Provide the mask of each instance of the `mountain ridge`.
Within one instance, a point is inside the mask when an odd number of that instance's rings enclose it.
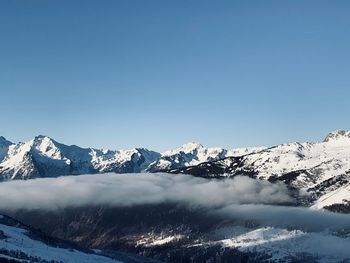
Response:
[[[155,172],[166,169],[180,168],[185,166],[198,164],[202,162],[221,159],[230,155],[237,155],[255,150],[255,148],[246,148],[231,150],[227,150],[219,147],[213,148],[206,148],[202,145],[194,142],[185,144],[179,148],[161,153],[143,148],[135,148],[128,150],[115,150],[88,148],[84,148],[74,145],[66,145],[58,142],[48,136],[43,135],[39,135],[27,142],[12,143],[1,137],[4,143],[0,144],[0,176],[2,180],[25,179],[29,179],[41,177],[55,177],[63,175],[76,175],[88,173],[104,173],[108,172],[125,173],[137,173],[142,171]]]
[[[88,173],[103,173],[107,172],[126,173],[151,172],[170,171],[198,165],[208,162],[213,162],[222,160],[228,157],[235,157],[242,156],[261,151],[271,151],[271,149],[281,149],[286,148],[297,153],[297,158],[293,158],[296,162],[303,157],[305,150],[315,145],[350,144],[350,131],[342,130],[337,130],[328,134],[322,142],[308,143],[292,143],[282,144],[270,147],[256,147],[231,149],[231,150],[219,147],[207,148],[196,142],[192,142],[185,144],[178,148],[161,153],[143,148],[133,148],[129,150],[116,150],[89,148],[85,148],[74,145],[66,145],[55,140],[45,135],[39,135],[27,142],[12,143],[0,135],[0,176],[2,180],[23,179],[30,179],[40,177],[55,177],[63,175],[76,175]],[[283,149],[280,154],[284,154]]]
[[[90,148],[84,148],[74,145],[69,146],[58,142],[47,136],[40,135],[27,142],[14,144],[1,137],[1,151],[4,157],[0,162],[0,177],[2,181],[21,179],[30,179],[44,177],[54,177],[68,175],[90,174],[111,172],[116,173],[165,172],[179,174],[188,174],[208,178],[228,178],[241,175],[272,182],[281,181],[291,188],[308,193],[309,197],[308,205],[320,208],[339,203],[347,212],[349,204],[350,197],[346,194],[350,187],[343,184],[350,182],[350,131],[338,130],[328,134],[323,141],[312,143],[308,142],[302,143],[297,142],[277,145],[270,147],[242,148],[229,150],[222,148],[206,148],[201,144],[192,142],[175,149],[160,153],[143,148],[135,148],[128,150],[105,150]],[[332,195],[332,202],[325,201],[326,195]],[[336,195],[339,187],[343,189],[340,193]]]

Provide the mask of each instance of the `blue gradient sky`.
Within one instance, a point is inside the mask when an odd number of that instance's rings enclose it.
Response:
[[[121,148],[141,146],[162,150],[178,146],[189,141],[198,141],[207,146],[237,147],[241,146],[268,145],[294,141],[321,140],[330,130],[350,128],[350,1],[207,1],[203,0],[115,1],[27,1],[5,0],[0,2],[0,103],[1,115],[0,134],[14,141],[26,140],[38,134],[46,134],[64,143],[98,147]]]

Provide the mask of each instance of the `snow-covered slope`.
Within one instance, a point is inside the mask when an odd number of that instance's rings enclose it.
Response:
[[[114,151],[106,150],[100,150],[89,148],[82,148],[74,145],[68,146],[57,142],[49,137],[40,135],[28,142],[8,145],[8,149],[0,164],[0,173],[2,180],[15,179],[29,179],[39,177],[54,177],[62,175],[74,175],[90,173],[111,172],[123,173],[132,172],[139,172],[144,169],[152,162],[159,158],[160,154],[146,149],[138,149]]]
[[[41,232],[30,228],[7,216],[0,215],[0,261],[3,263],[5,259],[14,260],[10,262],[26,262],[57,263],[55,262],[78,263],[82,262],[91,263],[112,263],[121,262],[99,255],[92,251],[86,250],[82,250],[78,248],[59,240],[48,237]]]
[[[335,211],[340,212],[344,212],[344,209],[350,210],[350,174],[348,173],[344,176],[338,176],[333,184],[328,184],[331,186],[319,196],[312,206],[312,208],[319,209],[336,205],[338,205],[338,209],[332,209]]]
[[[211,148],[207,149],[202,145],[198,143],[188,143],[177,149],[164,152],[158,160],[154,162],[149,166],[147,170],[151,172],[173,169],[191,165],[195,165],[203,162],[220,159],[224,158],[227,154],[227,150],[220,148]]]
[[[227,150],[223,148],[215,147],[217,148],[206,148],[201,144],[192,142],[184,145],[177,149],[164,152],[159,159],[151,164],[147,169],[147,171],[152,172],[166,171],[174,169],[197,165],[201,163],[224,159],[225,157],[232,156],[239,156],[244,154],[248,154],[254,152],[264,149],[264,147],[250,148],[239,148],[231,150]]]
[[[63,175],[77,175],[81,174],[113,172],[120,173],[132,173],[144,171],[155,172],[184,167],[210,161],[223,159],[228,156],[235,156],[250,153],[263,148],[244,148],[231,150],[227,150],[222,148],[207,148],[197,143],[188,143],[177,149],[168,151],[163,153],[159,153],[143,148],[136,148],[129,150],[105,150],[89,148],[82,148],[74,145],[70,146],[65,145],[54,140],[46,136],[40,135],[27,142],[14,144],[7,141],[2,137],[0,139],[0,177],[2,180],[19,179],[30,179],[40,177],[55,177]]]
[[[350,258],[350,252],[348,248],[350,247],[350,237],[343,237],[337,236],[327,233],[310,233],[297,230],[291,230],[268,227],[263,227],[258,229],[250,230],[245,233],[211,243],[209,244],[219,244],[224,247],[237,248],[242,251],[247,252],[264,253],[272,256],[270,257],[268,262],[322,262],[326,263],[335,262],[347,262]]]
[[[62,175],[76,175],[80,174],[113,172],[120,173],[132,173],[144,171],[157,172],[185,173],[203,177],[231,177],[237,175],[245,175],[259,179],[273,181],[282,181],[291,187],[310,193],[309,202],[320,208],[336,203],[343,204],[350,200],[347,190],[342,190],[340,195],[340,186],[345,189],[350,182],[350,132],[340,130],[328,134],[324,141],[315,143],[291,143],[278,145],[273,147],[245,148],[229,150],[222,148],[206,148],[202,145],[197,143],[188,143],[177,149],[159,153],[142,148],[136,148],[129,150],[104,150],[64,145],[46,136],[38,136],[29,142],[13,144],[0,136],[0,176],[1,180],[18,179],[28,179],[40,177],[54,177]],[[327,197],[330,194],[332,198]]]
[[[172,173],[181,173],[192,174],[197,176],[214,177],[229,177],[241,174],[260,179],[273,181],[282,181],[294,188],[302,190],[311,194],[311,198],[313,202],[318,202],[323,195],[327,194],[332,195],[332,192],[338,191],[339,187],[349,183],[350,179],[350,146],[350,131],[337,131],[329,134],[323,142],[313,143],[294,143],[284,144],[264,149],[240,156],[232,157],[228,157],[220,160],[203,163],[193,166],[171,170]],[[342,203],[344,199],[350,201],[350,194],[344,190],[341,194],[333,195],[332,202],[338,202]],[[316,206],[320,208],[325,207],[321,204],[329,205],[329,203],[323,202]]]

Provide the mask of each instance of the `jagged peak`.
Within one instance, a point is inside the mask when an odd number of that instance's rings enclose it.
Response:
[[[197,142],[190,142],[188,143],[187,143],[183,145],[182,145],[181,149],[185,150],[186,151],[192,151],[196,149],[204,148],[205,147],[201,144]]]
[[[53,140],[53,139],[46,135],[45,135],[40,134],[36,136],[35,135],[34,140],[38,140],[36,141],[41,140],[46,140],[44,139],[49,140]]]
[[[160,153],[157,152],[149,149],[147,148],[142,148],[136,147],[138,148],[132,148],[134,149],[138,152],[143,154],[147,153],[145,154],[153,154],[159,156],[160,156]]]
[[[324,140],[324,142],[337,141],[341,140],[342,141],[347,140],[345,141],[350,141],[350,131],[348,130],[337,130],[328,134]]]
[[[52,144],[50,145],[55,145],[58,143],[55,140],[50,137],[46,135],[38,135],[36,136],[30,141],[31,145],[35,146],[36,144],[36,146],[41,145],[45,145]]]
[[[5,137],[1,136],[0,137],[0,146],[5,146],[6,147],[12,144],[13,144],[13,143],[7,140],[6,139]]]
[[[190,142],[183,145],[179,148],[173,149],[174,150],[169,150],[165,152],[162,153],[163,156],[169,156],[180,153],[180,152],[189,153],[190,153],[196,150],[205,149],[205,148],[202,144],[195,142]]]

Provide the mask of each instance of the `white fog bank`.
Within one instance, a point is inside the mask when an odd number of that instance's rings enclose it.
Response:
[[[282,184],[272,184],[268,182],[239,176],[233,179],[221,180],[211,180],[185,175],[159,174],[97,174],[95,175],[65,176],[64,177],[35,179],[24,181],[13,181],[0,183],[0,209],[8,210],[25,209],[42,209],[51,210],[60,208],[89,205],[134,206],[132,205],[155,204],[170,202],[177,202],[192,205],[211,207],[226,206],[232,204],[279,204],[293,201],[286,187]]]

